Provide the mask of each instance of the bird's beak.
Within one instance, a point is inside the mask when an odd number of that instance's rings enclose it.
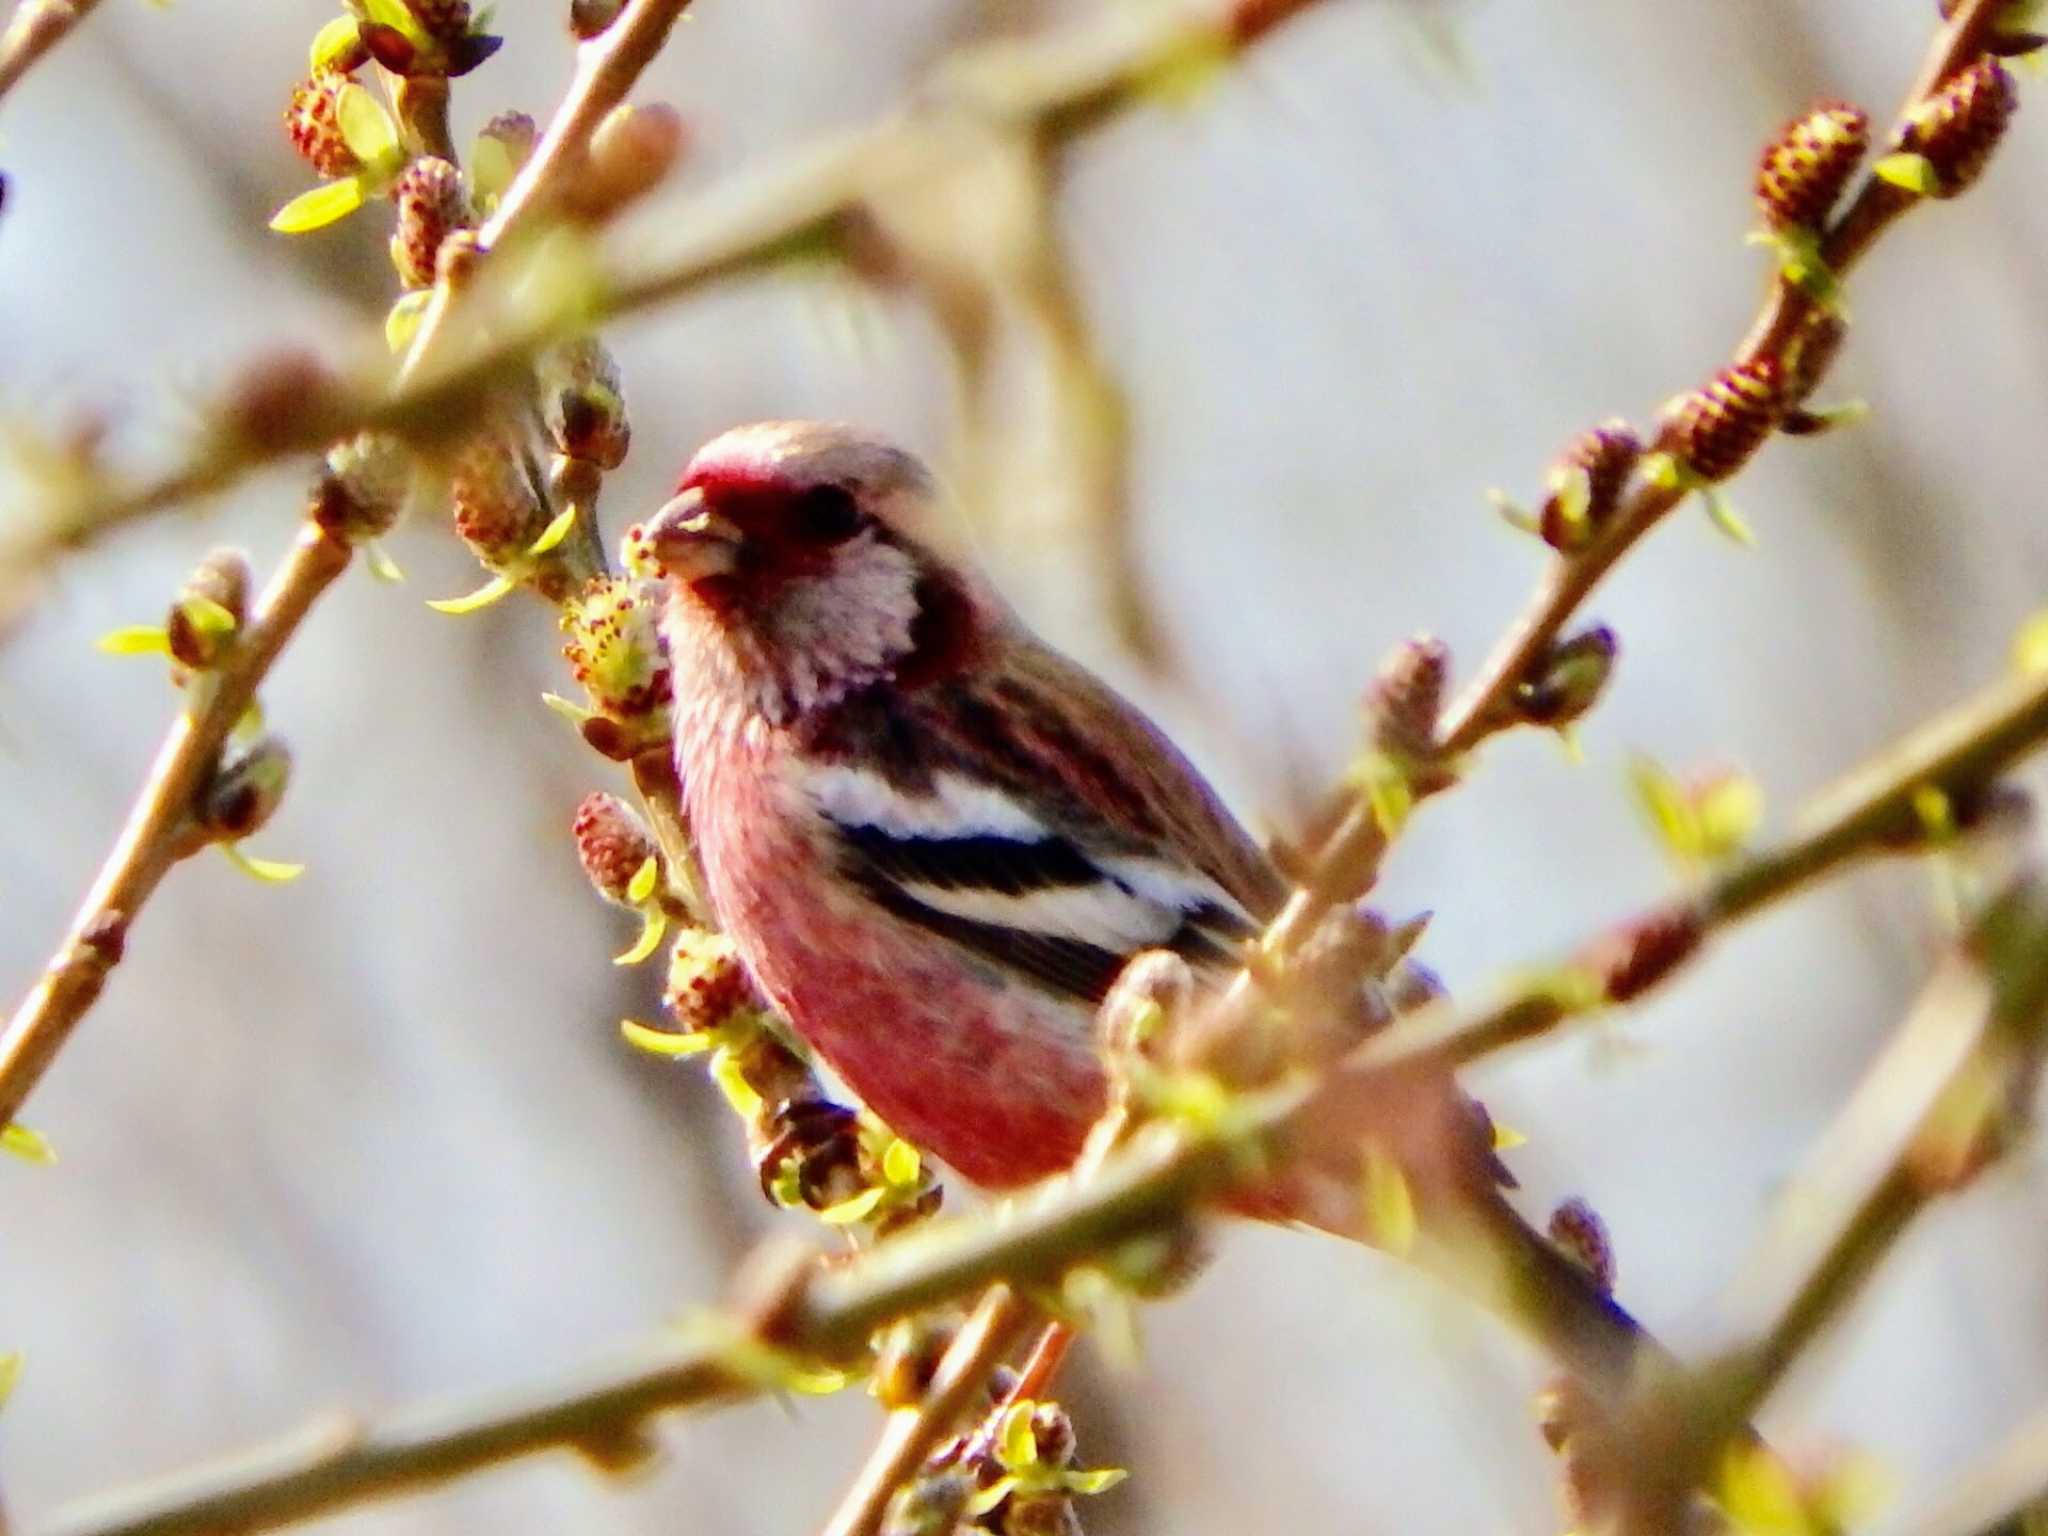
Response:
[[[644,526],[648,549],[667,576],[688,582],[728,573],[736,566],[742,534],[738,527],[708,507],[702,489],[693,487],[680,493],[657,512]]]

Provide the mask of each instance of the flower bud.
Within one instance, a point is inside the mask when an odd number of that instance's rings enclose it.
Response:
[[[1604,1000],[1616,1004],[1628,1002],[1650,989],[1700,947],[1706,932],[1697,912],[1681,904],[1626,923],[1595,939],[1577,958],[1576,964],[1592,975]]]
[[[956,1311],[919,1313],[892,1324],[878,1339],[872,1380],[874,1395],[886,1410],[918,1407],[929,1391],[943,1357],[957,1335],[962,1320]]]
[[[1620,644],[1613,630],[1605,625],[1594,625],[1554,645],[1527,680],[1518,687],[1515,700],[1519,717],[1532,724],[1549,727],[1570,725],[1594,706],[1612,675]]]
[[[658,847],[640,816],[619,797],[603,792],[592,792],[579,804],[572,823],[572,833],[582,868],[599,895],[615,905],[634,907],[638,905],[627,893],[649,859],[659,859]]]
[[[2000,141],[2019,102],[2011,74],[1997,59],[1986,55],[1951,77],[1937,92],[1910,111],[1897,140],[1897,152],[1879,163],[1880,174],[1917,192],[1943,199],[1956,196],[1976,181]]]
[[[1824,223],[1869,148],[1869,124],[1866,112],[1846,102],[1822,102],[1803,116],[1789,121],[1762,153],[1757,175],[1756,200],[1765,221],[1773,229],[1818,228]]]
[[[252,577],[247,559],[239,550],[222,548],[211,552],[186,580],[167,617],[165,627],[166,644],[171,656],[188,669],[201,670],[217,665],[246,621]]]
[[[1799,331],[1788,350],[1787,374],[1783,402],[1787,410],[1779,428],[1789,435],[1807,435],[1826,429],[1842,418],[1838,413],[1808,411],[1803,405],[1836,359],[1847,336],[1849,325],[1838,309],[1816,309]]]
[[[547,518],[527,471],[525,458],[506,435],[492,430],[475,436],[459,453],[451,476],[450,491],[456,532],[485,565],[495,570],[514,562],[543,531]]]
[[[336,179],[352,175],[362,169],[362,163],[343,137],[338,110],[341,93],[355,84],[346,74],[322,72],[295,85],[284,116],[288,134],[295,149],[323,178]]]
[[[672,670],[659,626],[660,599],[657,584],[632,578],[598,578],[564,608],[560,626],[568,636],[562,652],[599,713],[621,720],[649,720],[663,715],[672,698]]]
[[[1539,511],[1538,529],[1545,542],[1563,554],[1585,546],[1611,518],[1630,474],[1641,455],[1643,446],[1627,422],[1614,418],[1577,436],[1556,460],[1547,475],[1547,496]]]
[[[402,281],[410,288],[424,288],[434,284],[442,241],[451,231],[468,225],[471,215],[461,172],[447,160],[429,156],[415,160],[401,175],[392,193],[397,206],[396,227],[390,242],[391,259]]]
[[[260,829],[278,809],[288,781],[291,763],[289,750],[279,738],[266,735],[230,757],[224,757],[198,798],[194,816],[207,841],[235,842]]]
[[[530,157],[539,137],[538,125],[530,114],[516,111],[506,111],[493,116],[478,133],[479,143],[487,141],[502,153],[510,172],[516,175]]]
[[[1112,1063],[1139,1057],[1155,1057],[1164,1034],[1179,1020],[1194,992],[1193,972],[1184,958],[1170,950],[1146,950],[1135,956],[1118,975],[1098,1010],[1098,1035]]]
[[[413,456],[401,440],[389,434],[363,432],[330,448],[322,475],[312,498],[311,516],[324,530],[353,544],[382,537],[397,522],[410,496],[414,470]]]
[[[667,104],[639,105],[623,104],[612,111],[593,133],[584,170],[566,194],[565,207],[573,216],[592,221],[603,220],[651,189],[667,175],[686,147],[687,131],[682,116]]]
[[[741,1013],[760,1007],[760,998],[731,940],[722,934],[703,928],[683,928],[675,937],[663,1002],[685,1032],[711,1032],[734,1022]]]
[[[280,347],[252,359],[231,382],[218,408],[221,432],[236,443],[268,454],[308,447],[330,435],[326,425],[336,392],[334,374],[318,356],[302,348]]]
[[[859,1114],[850,1107],[821,1098],[807,1097],[778,1103],[752,1127],[757,1140],[754,1165],[767,1199],[778,1204],[821,1210],[857,1196],[866,1187],[860,1164]]]
[[[1588,1273],[1602,1292],[1612,1294],[1616,1278],[1616,1262],[1609,1235],[1604,1223],[1592,1206],[1582,1198],[1574,1196],[1559,1204],[1550,1216],[1547,1229],[1548,1237],[1564,1254]]]
[[[1450,653],[1442,641],[1425,633],[1401,642],[1387,657],[1367,693],[1366,708],[1371,739],[1378,749],[1403,762],[1425,762],[1435,755],[1435,734],[1449,677]]]
[[[1670,454],[1697,480],[1711,484],[1731,477],[1758,451],[1781,417],[1783,383],[1780,364],[1769,356],[1726,367],[1701,388],[1672,400],[1665,408],[1656,447]]]
[[[616,469],[627,454],[630,438],[617,365],[606,346],[592,335],[547,349],[535,362],[536,382],[545,424],[560,453],[571,459],[590,462],[605,470]]]

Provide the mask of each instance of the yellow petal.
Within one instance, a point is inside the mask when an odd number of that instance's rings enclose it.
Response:
[[[526,554],[530,557],[537,557],[552,551],[566,539],[575,525],[578,513],[577,507],[573,503],[557,515],[527,549]]]
[[[544,692],[541,697],[545,705],[579,726],[584,722],[596,717],[596,712],[562,696],[551,692]]]
[[[1495,1120],[1493,1124],[1492,1143],[1493,1150],[1498,1152],[1512,1150],[1526,1144],[1528,1138],[1524,1134],[1502,1122]]]
[[[398,147],[398,135],[396,125],[384,107],[362,86],[352,83],[342,88],[336,99],[336,123],[349,150],[365,165],[375,165],[389,157]]]
[[[1363,1213],[1369,1240],[1397,1258],[1411,1251],[1417,1231],[1417,1220],[1411,1192],[1401,1168],[1384,1153],[1372,1148],[1366,1156]]]
[[[0,1354],[0,1406],[4,1406],[19,1381],[23,1364],[23,1356],[18,1352]]]
[[[995,1447],[998,1460],[1007,1470],[1020,1472],[1036,1464],[1038,1460],[1038,1450],[1032,1420],[1036,1404],[1029,1401],[1018,1401],[1005,1410],[995,1437]]]
[[[363,546],[365,556],[371,576],[380,582],[393,585],[402,584],[405,579],[403,571],[391,556],[377,543],[373,541]]]
[[[243,873],[264,883],[281,884],[294,881],[305,873],[305,864],[274,861],[245,854],[237,843],[220,844],[224,855],[234,867]]]
[[[422,289],[408,292],[399,298],[387,313],[384,325],[384,334],[389,350],[401,353],[409,347],[431,298],[431,291]]]
[[[653,1054],[676,1057],[692,1056],[708,1050],[715,1044],[714,1036],[704,1031],[677,1032],[661,1030],[630,1019],[621,1020],[621,1035],[633,1047]]]
[[[650,907],[643,913],[643,926],[640,936],[628,950],[614,957],[614,965],[626,966],[640,963],[653,955],[659,946],[667,925],[666,915],[657,907]]]
[[[1877,178],[1922,196],[1936,195],[1940,189],[1940,180],[1930,160],[1916,153],[1902,152],[1883,156],[1872,167],[1872,172]]]
[[[1068,1491],[1084,1495],[1094,1495],[1104,1492],[1125,1480],[1128,1475],[1127,1469],[1111,1467],[1064,1473],[1061,1480],[1063,1487]]]
[[[758,1113],[764,1104],[761,1096],[745,1078],[738,1059],[728,1048],[721,1048],[714,1056],[709,1069],[709,1075],[722,1092],[735,1112],[745,1119],[750,1119]]]
[[[482,586],[468,594],[454,598],[428,600],[427,607],[444,614],[461,615],[475,612],[500,600],[515,589],[516,583],[501,575],[493,577]]]
[[[359,38],[358,23],[353,16],[343,15],[331,19],[317,32],[309,50],[309,73],[317,75],[330,70],[334,61],[353,47]]]
[[[148,655],[169,655],[168,632],[161,626],[134,625],[118,628],[100,636],[96,643],[97,649],[106,654],[121,656]]]
[[[316,186],[289,201],[272,217],[269,228],[279,233],[294,234],[309,232],[334,223],[361,207],[366,197],[361,182],[354,176]]]
[[[233,633],[238,626],[235,615],[218,601],[192,592],[180,599],[179,606],[191,626],[202,635],[216,637]]]
[[[819,1219],[829,1225],[838,1226],[852,1225],[864,1219],[874,1211],[884,1198],[886,1191],[879,1187],[871,1187],[819,1211]]]
[[[914,1146],[899,1138],[891,1141],[883,1156],[882,1165],[883,1175],[890,1185],[902,1188],[914,1186],[919,1180],[922,1169],[920,1154]]]
[[[654,892],[659,876],[660,867],[658,858],[650,855],[636,871],[629,882],[626,892],[628,900],[636,905],[646,901]]]
[[[1727,498],[1714,489],[1704,491],[1703,499],[1709,518],[1716,528],[1734,542],[1746,548],[1754,548],[1757,542],[1756,535],[1749,525],[1735,510]]]
[[[39,1133],[18,1123],[11,1123],[0,1129],[0,1148],[27,1161],[46,1166],[57,1163],[56,1153],[46,1138]]]

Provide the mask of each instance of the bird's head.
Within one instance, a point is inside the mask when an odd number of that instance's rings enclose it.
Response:
[[[935,495],[931,476],[913,455],[855,429],[835,424],[774,422],[736,428],[711,441],[689,462],[674,498],[643,527],[644,548],[673,588],[672,623],[715,650],[761,712],[780,723],[884,678],[911,684],[950,672],[986,635],[1002,608],[977,577],[935,553],[917,534],[931,526]]]

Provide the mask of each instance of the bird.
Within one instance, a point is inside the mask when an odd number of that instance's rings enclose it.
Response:
[[[643,536],[666,588],[659,624],[674,672],[674,757],[709,905],[757,985],[840,1081],[897,1133],[986,1191],[1011,1190],[1068,1169],[1106,1108],[1109,1088],[1096,1020],[1099,1005],[1133,956],[1165,949],[1220,983],[1285,901],[1290,885],[1197,769],[1138,708],[1031,631],[974,565],[940,545],[937,483],[918,458],[876,434],[845,424],[777,420],[732,428],[701,447]],[[1544,1293],[1534,1330],[1576,1372],[1613,1385],[1625,1381],[1643,1337],[1631,1317],[1508,1205],[1488,1170],[1473,1179],[1497,1259],[1496,1286]],[[1471,1159],[1474,1169],[1497,1169],[1489,1145]]]

